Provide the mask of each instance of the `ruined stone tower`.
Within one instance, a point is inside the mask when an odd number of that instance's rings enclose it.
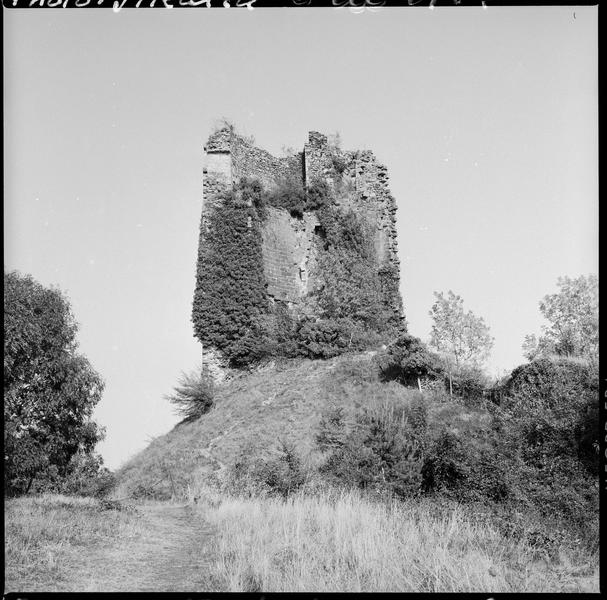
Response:
[[[392,296],[387,301],[402,319],[402,307],[398,287],[399,264],[395,223],[396,202],[389,190],[387,168],[378,162],[371,151],[343,151],[329,142],[327,136],[311,131],[302,151],[288,157],[278,158],[255,146],[247,139],[235,133],[231,127],[225,126],[211,134],[204,148],[203,189],[201,244],[204,243],[204,228],[208,215],[216,206],[220,194],[244,177],[258,180],[269,191],[288,178],[297,180],[307,189],[313,181],[324,180],[332,190],[334,205],[345,210],[351,209],[366,220],[372,229],[378,271],[389,272],[396,283],[390,287]],[[314,287],[314,264],[322,248],[319,222],[316,212],[305,212],[301,218],[294,217],[286,209],[267,206],[262,228],[262,244],[263,268],[270,302],[282,302],[292,310],[305,310],[305,299]],[[221,358],[210,348],[203,348],[205,362],[221,363]]]

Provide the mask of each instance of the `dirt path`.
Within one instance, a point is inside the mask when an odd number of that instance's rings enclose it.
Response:
[[[195,515],[192,507],[167,504],[136,506],[144,525],[144,534],[131,540],[122,540],[117,546],[97,548],[84,553],[75,569],[74,578],[62,591],[132,591],[166,592],[175,591],[189,592],[200,591],[211,591],[211,584],[208,577],[208,556],[212,530],[199,513]]]

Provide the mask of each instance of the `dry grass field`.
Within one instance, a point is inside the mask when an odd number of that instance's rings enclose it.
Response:
[[[51,591],[68,584],[75,576],[74,569],[80,562],[83,555],[105,547],[115,547],[118,542],[135,538],[141,534],[143,523],[135,511],[106,509],[103,503],[93,499],[55,495],[9,499],[5,500],[5,591]]]
[[[429,502],[381,503],[366,499],[356,492],[328,492],[312,496],[296,495],[284,501],[276,498],[227,498],[209,493],[199,509],[200,517],[210,522],[216,530],[210,555],[212,579],[225,591],[259,592],[304,591],[325,592],[540,592],[598,592],[598,556],[564,551],[549,559],[524,540],[507,539],[488,523],[475,522],[457,507],[439,514]]]
[[[285,500],[274,498],[237,498],[206,490],[195,506],[160,502],[141,502],[127,510],[106,509],[95,500],[52,495],[12,500],[6,502],[5,592],[165,591],[277,592],[281,591],[420,592],[598,592],[598,556],[564,549],[550,559],[523,539],[504,538],[490,523],[476,521],[456,506],[442,510],[428,502],[382,502],[363,497],[360,493],[331,490],[310,495],[297,494]]]

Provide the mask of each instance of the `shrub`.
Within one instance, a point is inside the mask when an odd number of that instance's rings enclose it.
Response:
[[[254,496],[263,495],[287,497],[301,488],[305,481],[305,475],[301,458],[292,443],[279,439],[279,449],[273,458],[263,457],[249,446],[242,449],[241,453],[229,469],[225,489],[230,493],[236,495]]]
[[[501,514],[529,513],[538,523],[534,535],[540,541],[552,532],[561,531],[571,539],[582,538],[586,547],[593,548],[597,545],[598,509],[597,454],[595,450],[597,435],[596,395],[591,392],[596,384],[592,372],[581,371],[548,394],[532,394],[534,378],[540,368],[543,375],[562,368],[558,365],[535,365],[514,371],[512,380],[525,383],[525,388],[515,387],[516,393],[505,398],[501,407],[488,403],[481,414],[488,410],[491,417],[490,426],[482,428],[428,424],[427,403],[423,396],[412,391],[415,396],[408,404],[392,399],[371,402],[348,417],[344,408],[332,404],[322,414],[314,441],[325,458],[319,472],[329,482],[402,497],[424,494],[436,501],[455,501]],[[569,363],[562,367],[568,373],[572,368]],[[562,374],[548,378],[558,382]]]
[[[115,475],[110,470],[103,466],[103,458],[95,452],[86,453],[81,450],[72,456],[68,464],[61,469],[54,465],[48,467],[33,480],[29,492],[36,494],[50,493],[99,498],[106,497],[115,487]]]
[[[468,476],[469,470],[466,464],[462,447],[462,443],[458,436],[448,430],[444,427],[428,450],[425,462],[422,468],[422,475],[423,479],[422,486],[425,493],[439,492],[454,489]]]
[[[365,407],[357,413],[352,427],[346,427],[343,422],[343,416],[333,410],[323,415],[316,440],[319,448],[327,453],[326,460],[320,471],[343,485],[382,492],[401,497],[416,496],[421,489],[426,420],[425,405],[420,401],[407,407],[395,402],[381,402]]]
[[[313,359],[327,359],[338,355],[352,347],[352,343],[355,333],[355,326],[347,319],[325,319],[317,320],[305,319],[300,322],[295,332],[300,354]]]
[[[280,180],[274,189],[266,193],[262,202],[263,206],[270,206],[287,210],[294,217],[299,218],[303,217],[304,212],[317,211],[330,205],[332,201],[331,193],[328,184],[323,179],[316,179],[311,182],[308,188],[304,188],[302,180],[295,177],[291,176]]]
[[[592,394],[589,394],[585,402],[580,406],[573,432],[576,440],[578,457],[581,462],[590,474],[595,475],[599,473],[599,444],[598,442],[600,434],[599,403],[595,401]]]
[[[276,301],[271,305],[269,314],[261,317],[261,327],[266,340],[266,355],[278,358],[294,358],[301,355],[297,340],[297,333],[298,323],[295,317],[284,302]]]
[[[306,209],[306,194],[301,180],[294,177],[288,177],[279,181],[276,188],[267,193],[265,201],[266,204],[273,207],[286,209],[293,216],[299,218],[303,217],[303,214]]]
[[[425,493],[443,496],[463,502],[473,503],[502,502],[511,496],[511,478],[510,474],[512,463],[502,451],[497,440],[488,431],[481,434],[468,433],[464,436],[443,426],[428,444],[423,470],[423,488]]]
[[[519,473],[512,486],[519,502],[533,506],[540,514],[580,533],[589,544],[595,543],[598,518],[598,444],[599,434],[598,411],[598,376],[582,361],[563,359],[540,359],[514,369],[504,386],[505,395],[500,408],[493,409],[501,447],[511,458],[509,470]]]
[[[341,406],[333,406],[326,409],[321,415],[315,439],[317,447],[323,452],[333,451],[340,448],[344,445],[346,434],[345,409]]]
[[[320,211],[330,206],[333,201],[330,189],[326,181],[322,179],[314,179],[310,184],[306,190],[305,209],[307,211]]]
[[[272,494],[277,494],[285,498],[294,493],[305,483],[305,476],[301,458],[292,443],[281,440],[280,443],[279,453],[276,459],[268,463],[265,478],[265,483]]]
[[[208,412],[213,407],[215,391],[215,383],[206,365],[203,365],[199,371],[188,373],[182,373],[180,379],[179,384],[174,388],[173,392],[164,397],[170,402],[176,406],[180,414],[187,420],[192,420],[198,418]]]
[[[405,333],[389,346],[387,352],[376,358],[383,381],[396,380],[405,385],[417,385],[418,379],[435,379],[441,377],[442,367],[438,356],[427,348],[420,339],[409,334]]]
[[[344,485],[387,492],[392,495],[403,497],[424,493],[465,502],[501,502],[511,496],[508,458],[499,447],[495,435],[486,432],[474,435],[467,431],[465,436],[444,426],[437,431],[429,429],[427,404],[421,394],[417,394],[407,405],[387,399],[364,407],[354,415],[353,422],[347,422],[343,408],[332,406],[322,414],[316,436],[316,446],[327,456],[321,471],[325,476]]]
[[[597,452],[599,433],[598,410],[598,376],[584,362],[565,359],[540,359],[514,369],[504,387],[506,395],[503,406],[512,416],[515,427],[526,447],[525,459],[540,464],[546,459],[562,456],[580,459],[592,474],[598,474],[598,459]]]
[[[338,176],[341,177],[345,171],[348,165],[348,158],[342,153],[341,146],[341,135],[337,132],[328,138],[328,144],[327,148],[333,169]]]
[[[504,385],[505,392],[512,398],[516,397],[528,403],[540,404],[548,408],[553,408],[560,404],[574,402],[579,403],[579,399],[593,394],[595,398],[598,391],[598,378],[596,373],[592,371],[586,362],[577,359],[555,358],[541,358],[515,368]]]
[[[335,153],[331,155],[331,160],[333,168],[340,177],[345,171],[347,167],[348,163],[347,159],[342,155]]]
[[[72,458],[68,475],[60,480],[54,490],[59,493],[69,495],[89,496],[100,498],[107,496],[114,489],[115,483],[115,476],[111,471],[104,467],[102,457],[96,454],[87,454],[79,453]]]
[[[484,396],[484,391],[489,385],[489,381],[486,375],[480,367],[476,366],[462,365],[453,370],[451,374],[451,382],[453,394],[463,398],[468,404],[473,404],[482,400]]]

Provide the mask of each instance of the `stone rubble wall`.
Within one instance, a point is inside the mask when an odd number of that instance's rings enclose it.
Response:
[[[215,350],[211,348],[203,348],[202,353],[202,368],[205,369],[213,381],[220,383],[230,378],[230,370],[227,361]]]
[[[335,172],[331,155],[331,149],[326,135],[314,131],[310,132],[308,141],[304,146],[304,156],[305,182],[306,186],[310,186],[312,182],[319,179],[327,181],[333,187],[335,176]]]
[[[318,178],[328,181],[336,194],[339,205],[343,208],[350,208],[364,215],[375,231],[375,247],[380,263],[393,265],[398,269],[399,265],[396,228],[396,202],[389,189],[387,168],[378,162],[373,153],[368,150],[356,152],[344,152],[330,146],[327,136],[316,132],[310,132],[308,142],[304,147],[305,179],[307,185]],[[332,157],[340,158],[346,166],[340,178],[336,172]]]
[[[332,188],[341,208],[350,208],[363,215],[373,229],[379,268],[387,266],[393,267],[397,278],[399,270],[396,228],[396,202],[389,189],[387,168],[378,162],[372,151],[344,152],[329,143],[327,136],[311,131],[302,153],[280,159],[252,144],[250,140],[237,135],[228,127],[212,133],[205,147],[206,157],[203,180],[203,226],[206,220],[204,215],[214,206],[213,199],[219,191],[224,190],[243,177],[257,178],[269,190],[280,180],[289,177],[299,178],[307,186],[317,179],[324,179]],[[313,266],[321,247],[317,216],[313,213],[306,213],[303,219],[292,218],[286,210],[269,207],[262,231],[264,269],[271,299],[285,302],[293,308],[314,287]],[[395,311],[402,310],[399,294],[393,301]],[[336,165],[340,165],[343,172],[337,174]],[[203,235],[204,227],[201,231],[201,244]]]
[[[234,137],[231,146],[232,168],[232,177],[234,181],[247,177],[259,179],[263,186],[270,189],[281,179],[292,177],[301,181],[303,172],[302,159],[301,153],[293,157],[277,158],[266,151],[253,146],[246,140],[240,137]]]
[[[381,262],[388,263],[398,267],[399,263],[397,250],[396,211],[397,207],[396,202],[389,189],[387,168],[379,163],[371,151],[364,151],[357,154],[354,160],[354,182],[356,203],[361,209],[373,215],[373,220],[377,229],[376,236],[376,249]]]

